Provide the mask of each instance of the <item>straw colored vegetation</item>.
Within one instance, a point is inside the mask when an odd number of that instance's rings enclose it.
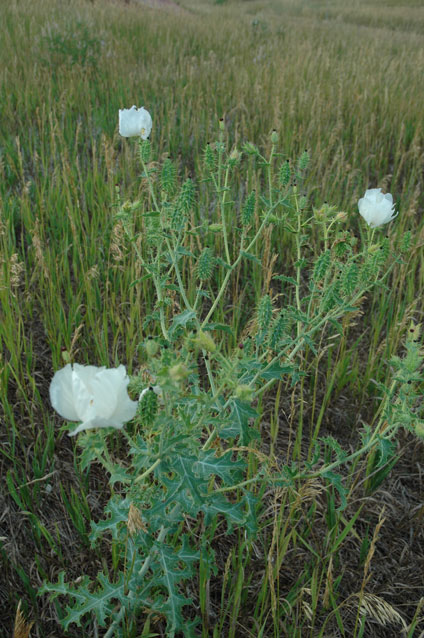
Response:
[[[141,344],[149,334],[159,335],[159,326],[144,323],[156,303],[156,292],[126,237],[124,222],[115,219],[118,186],[122,200],[138,200],[142,211],[152,208],[148,182],[141,175],[136,146],[117,135],[118,108],[144,105],[153,116],[151,169],[160,168],[167,156],[175,160],[181,182],[191,176],[199,194],[199,205],[190,212],[192,226],[215,222],[216,198],[202,184],[205,145],[218,139],[218,121],[223,116],[228,150],[250,141],[269,156],[272,130],[277,129],[282,160],[298,157],[307,148],[311,159],[302,189],[310,214],[327,203],[346,215],[341,232],[365,242],[368,231],[356,208],[367,187],[392,193],[399,216],[380,232],[389,253],[395,251],[406,231],[412,231],[408,252],[391,272],[388,286],[374,288],[342,322],[343,332],[333,343],[324,336],[302,354],[302,376],[297,384],[282,379],[256,400],[260,436],[245,453],[252,473],[266,458],[293,462],[311,458],[317,436],[331,436],[350,453],[358,447],[360,427],[378,423],[382,398],[379,383],[389,387],[394,374],[388,362],[393,355],[403,356],[409,329],[423,321],[424,247],[424,8],[419,1],[320,2],[313,0],[179,0],[179,11],[165,3],[145,8],[142,3],[14,0],[2,4],[0,63],[0,407],[1,430],[0,547],[3,565],[0,581],[0,627],[4,635],[52,638],[63,634],[59,624],[66,601],[36,594],[43,581],[55,581],[64,569],[69,582],[78,583],[86,574],[115,573],[119,557],[110,538],[90,548],[90,521],[98,521],[113,490],[100,463],[81,470],[78,445],[66,435],[50,404],[48,390],[54,372],[64,365],[63,352],[73,362],[115,367],[123,362],[134,375],[146,364]],[[345,506],[340,508],[339,492],[322,476],[298,483],[295,490],[281,487],[261,491],[258,538],[248,543],[241,529],[212,540],[218,571],[210,576],[201,563],[196,576],[185,588],[194,605],[187,617],[201,616],[200,637],[279,638],[420,636],[423,629],[423,443],[412,434],[400,432],[390,456],[379,466],[376,449],[344,468]],[[255,309],[266,293],[281,304],[273,275],[296,277],[296,240],[277,224],[268,228],[255,249],[256,260],[243,262],[217,307],[215,321],[232,327],[223,347],[229,354],[255,330]],[[146,609],[128,630],[125,638],[164,635],[164,619]],[[252,162],[233,193],[236,211],[248,192],[263,187],[263,171]],[[86,618],[81,628],[71,624],[66,634],[74,638],[106,635],[95,619]],[[312,225],[306,258],[312,264],[324,248],[320,226]],[[182,263],[182,282],[195,295],[194,264],[188,256]],[[112,458],[125,460],[126,443],[116,431],[111,436]],[[131,509],[130,535],[144,529],[142,512]],[[217,255],[225,253],[221,233],[210,233],[210,244]],[[237,250],[239,235],[230,223],[228,244],[231,254]],[[195,234],[187,237],[186,250],[197,250]],[[415,389],[423,394],[423,378],[416,376]],[[181,312],[176,299],[167,312]],[[297,304],[294,291],[284,302]]]

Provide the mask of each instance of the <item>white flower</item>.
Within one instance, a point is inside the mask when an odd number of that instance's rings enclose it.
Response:
[[[393,196],[389,193],[383,194],[380,188],[366,190],[364,197],[359,200],[358,203],[359,212],[371,228],[374,228],[392,221],[399,213],[394,214],[395,210],[393,203]]]
[[[143,107],[138,108],[132,105],[132,109],[119,109],[119,134],[124,137],[140,136],[144,141],[148,138],[151,132],[152,126],[152,119],[150,113]]]
[[[131,420],[135,415],[137,407],[137,402],[130,399],[127,393],[127,388],[129,381],[124,365],[113,369],[75,364],[68,364],[63,368],[56,372],[50,384],[50,398],[53,408],[64,418],[71,421],[81,421],[82,423],[69,435],[73,436],[79,432],[87,429],[109,427],[121,429],[124,423]]]

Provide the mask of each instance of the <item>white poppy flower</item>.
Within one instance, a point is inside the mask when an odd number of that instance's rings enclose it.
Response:
[[[365,220],[370,227],[374,228],[392,221],[399,213],[394,214],[395,210],[393,203],[393,198],[390,193],[384,194],[382,193],[380,188],[366,190],[363,198],[359,199],[358,203],[359,213]]]
[[[152,126],[152,119],[150,113],[143,107],[138,108],[134,105],[131,109],[119,109],[119,134],[124,137],[141,136],[144,141],[148,138],[151,132]]]
[[[81,421],[82,423],[68,435],[73,436],[86,429],[109,427],[121,429],[124,423],[131,420],[135,415],[137,407],[137,402],[130,399],[127,392],[129,380],[123,365],[113,369],[75,364],[68,364],[63,368],[56,372],[50,384],[50,398],[53,408],[64,418],[71,421]]]

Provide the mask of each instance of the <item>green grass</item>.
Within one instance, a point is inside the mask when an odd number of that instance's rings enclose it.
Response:
[[[157,158],[180,159],[180,178],[200,175],[205,144],[215,139],[219,117],[224,117],[229,148],[249,140],[269,152],[271,130],[276,128],[285,157],[294,158],[308,147],[312,158],[305,187],[313,207],[327,202],[348,213],[347,231],[364,234],[356,203],[367,187],[380,187],[393,194],[400,215],[387,229],[391,249],[406,229],[414,236],[405,264],[394,269],[389,293],[381,289],[365,300],[360,313],[345,321],[343,338],[332,348],[324,339],[318,357],[308,352],[303,365],[308,374],[301,386],[280,385],[261,400],[261,429],[267,449],[289,458],[294,447],[324,431],[350,445],[361,421],[372,423],[380,402],[373,382],[389,379],[388,358],[400,351],[411,320],[421,321],[423,310],[423,222],[424,8],[417,2],[342,2],[231,0],[221,5],[206,1],[182,0],[179,11],[153,10],[139,4],[21,1],[2,6],[0,109],[0,413],[2,422],[2,500],[11,513],[2,535],[3,579],[0,583],[3,629],[10,634],[18,599],[23,598],[42,638],[58,635],[57,610],[34,595],[43,578],[53,578],[61,568],[77,579],[84,569],[95,574],[111,552],[87,549],[89,517],[99,518],[109,489],[102,471],[80,472],[72,445],[59,429],[48,400],[48,386],[54,371],[63,365],[63,349],[77,362],[113,366],[124,361],[132,373],[143,363],[138,346],[152,328],[142,326],[156,299],[149,281],[130,287],[143,273],[121,227],[114,222],[117,185],[123,200],[140,199],[142,211],[150,208],[147,184],[140,177],[135,147],[117,135],[118,109],[143,104],[153,115],[152,144]],[[330,627],[336,636],[360,635],[356,594],[365,592],[364,569],[378,517],[374,500],[393,504],[386,538],[407,533],[395,527],[398,491],[391,501],[384,489],[371,497],[361,492],[366,463],[349,476],[349,508],[343,515],[336,511],[336,497],[325,483],[300,485],[298,493],[268,494],[258,544],[248,548],[242,537],[226,541],[228,551],[218,556],[223,575],[206,584],[200,568],[198,585],[205,636],[325,636]],[[269,288],[272,273],[293,275],[296,258],[295,240],[277,228],[256,249],[263,266],[247,261],[218,309],[217,319],[233,326],[232,349],[248,331],[254,305]],[[376,561],[385,576],[391,606],[420,628],[416,611],[421,587],[411,575],[411,589],[400,594],[384,570],[377,549]],[[215,220],[216,201],[205,193],[192,221]],[[238,199],[260,184],[261,172],[253,165],[239,188]],[[397,452],[420,462],[420,453],[406,436]],[[322,248],[322,237],[315,229],[307,258],[313,260]],[[420,555],[419,543],[410,542],[410,576]],[[190,289],[192,263],[187,259],[182,277]],[[211,233],[209,242],[222,254],[222,238]],[[364,631],[375,637],[385,632],[379,624]],[[415,507],[416,487],[407,484],[407,494]],[[412,460],[404,465],[411,481],[416,469]],[[380,593],[375,580],[369,583],[367,593]],[[412,538],[420,534],[418,511]],[[230,232],[229,244],[236,247],[237,233]],[[160,632],[160,622],[144,619],[148,623]],[[97,635],[94,625],[83,636]],[[115,454],[123,453],[116,438]]]

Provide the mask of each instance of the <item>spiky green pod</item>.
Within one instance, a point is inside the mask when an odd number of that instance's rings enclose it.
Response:
[[[248,226],[251,222],[253,218],[255,210],[256,198],[256,192],[254,189],[248,196],[243,206],[241,214],[241,221],[243,226]]]
[[[306,208],[307,204],[307,199],[305,196],[301,196],[299,199],[298,205],[300,210],[304,210]]]
[[[340,258],[342,257],[349,251],[350,247],[350,242],[348,237],[344,235],[340,236],[336,240],[333,245],[333,249],[336,256],[336,257]]]
[[[193,207],[195,199],[195,189],[193,181],[189,177],[182,185],[178,199],[178,207],[184,215],[187,215]]]
[[[305,171],[309,164],[310,158],[308,151],[305,148],[305,150],[301,155],[298,161],[298,165],[299,171]]]
[[[373,258],[369,257],[363,264],[360,270],[359,276],[361,281],[361,282],[366,284],[370,281],[372,276],[375,271],[375,267]]]
[[[411,231],[406,231],[403,236],[400,247],[400,252],[405,253],[409,251],[412,236]]]
[[[198,259],[196,266],[196,273],[198,278],[202,281],[207,281],[211,276],[213,272],[215,265],[216,261],[214,256],[210,247],[205,247],[202,252]]]
[[[281,314],[273,321],[272,326],[270,332],[269,341],[269,345],[273,350],[277,349],[278,345],[282,338],[285,332],[287,325],[287,319],[283,313],[279,313]]]
[[[215,171],[216,163],[216,158],[214,149],[213,149],[209,143],[208,143],[205,148],[203,158],[205,167],[211,172]]]
[[[327,250],[321,254],[316,261],[314,267],[313,276],[313,280],[316,282],[323,280],[330,266],[331,260],[331,250]]]
[[[380,265],[384,264],[387,259],[389,255],[390,249],[390,244],[389,239],[385,238],[382,241],[381,245],[379,246],[378,255],[378,262]]]
[[[344,295],[349,296],[353,295],[358,283],[358,279],[359,275],[358,266],[354,263],[350,263],[345,266],[342,272],[340,280],[340,285],[341,291]]]
[[[151,149],[151,145],[149,140],[141,140],[139,144],[140,157],[141,157],[142,162],[147,163],[149,162],[150,158]]]
[[[259,155],[259,151],[255,145],[249,142],[247,142],[243,145],[242,150],[245,152],[250,155]]]
[[[272,303],[269,295],[264,295],[260,300],[258,305],[257,314],[259,328],[263,332],[267,330],[270,324],[272,317]]]
[[[151,337],[149,337],[144,344],[145,350],[149,358],[154,356],[158,353],[159,349],[159,344]]]
[[[183,229],[186,223],[187,218],[186,216],[179,206],[178,200],[173,207],[170,212],[169,219],[171,227],[174,231],[179,231]]]
[[[281,166],[279,172],[279,184],[283,187],[288,185],[290,181],[291,177],[291,170],[290,161],[287,159]]]
[[[143,395],[139,401],[138,410],[138,416],[140,421],[142,425],[149,426],[153,424],[155,420],[158,410],[158,397],[153,388],[149,388],[147,392],[142,393]]]
[[[209,332],[204,332],[199,330],[196,335],[193,341],[197,346],[208,352],[213,353],[216,351],[216,345],[212,337]]]
[[[162,190],[170,196],[174,194],[176,190],[176,168],[173,162],[169,158],[164,161],[162,168],[161,177],[161,186]]]

